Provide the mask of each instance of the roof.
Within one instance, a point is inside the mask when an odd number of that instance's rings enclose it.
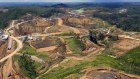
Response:
[[[8,39],[8,35],[2,35],[2,39]]]

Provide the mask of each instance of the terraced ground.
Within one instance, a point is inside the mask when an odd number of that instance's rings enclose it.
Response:
[[[130,55],[128,54],[140,55],[136,52],[140,52],[140,50],[138,50],[140,47],[134,49],[132,48],[134,47],[130,48],[134,50],[132,50],[128,52],[129,48],[123,56],[123,54],[118,58],[113,57],[115,56],[111,56],[105,51],[101,51],[97,53],[99,53],[96,57],[96,55],[87,56],[80,58],[76,57],[76,56],[72,58],[73,57],[65,57],[65,54],[68,52],[65,50],[69,49],[69,51],[73,53],[70,54],[82,54],[85,49],[85,44],[82,39],[79,39],[75,37],[75,35],[66,32],[59,35],[57,36],[70,36],[72,35],[74,37],[66,38],[64,40],[66,44],[62,44],[62,43],[60,40],[52,38],[47,38],[46,40],[42,41],[34,41],[33,44],[34,42],[33,46],[38,49],[39,48],[48,47],[56,45],[60,45],[60,47],[54,49],[46,52],[40,53],[42,52],[38,52],[34,49],[27,45],[25,45],[22,51],[26,50],[30,55],[34,55],[46,61],[48,67],[47,67],[46,71],[43,71],[46,73],[40,74],[40,76],[36,78],[38,79],[77,79],[81,78],[87,73],[83,72],[85,69],[102,66],[106,66],[120,70],[124,71],[127,73],[135,74],[140,75],[139,69],[139,65],[134,65],[136,64],[140,63],[140,62],[137,62],[134,64],[134,61],[139,61],[132,57],[133,58],[131,59],[127,59],[130,58],[134,55]],[[117,42],[119,41],[115,41],[115,44],[119,44],[118,46],[116,45],[114,46],[120,47],[119,45],[124,46],[121,44]],[[103,26],[107,25],[103,22],[100,21],[102,24]],[[60,25],[62,25],[61,20],[60,21]],[[128,43],[129,42],[126,42],[126,46]],[[57,26],[55,27],[59,28],[59,26]],[[78,29],[76,28],[75,28],[73,29]],[[88,39],[87,36],[86,39]],[[107,49],[106,49],[104,50],[109,50]],[[138,44],[137,46],[139,46]],[[46,48],[45,50],[47,50]],[[125,57],[126,59],[124,59]],[[49,67],[48,65],[49,63]],[[50,28],[49,29],[50,31]],[[128,62],[129,61],[131,62]]]
[[[104,47],[93,44],[93,42],[89,41],[89,38],[85,34],[89,33],[87,31],[86,24],[89,25],[94,25],[95,22],[95,26],[94,26],[90,28],[95,28],[96,31],[105,28],[109,29],[111,25],[106,22],[101,20],[102,19],[96,19],[94,18],[90,19],[84,18],[82,21],[82,25],[79,18],[75,18],[69,19],[70,23],[73,23],[77,26],[75,27],[68,26],[63,24],[63,19],[59,18],[56,19],[58,19],[58,23],[53,26],[50,27],[45,30],[46,26],[48,26],[48,24],[42,25],[42,22],[38,21],[36,22],[35,20],[35,25],[38,25],[39,28],[37,28],[33,30],[32,28],[37,27],[32,24],[32,23],[25,27],[26,25],[21,26],[25,28],[22,30],[28,31],[32,31],[31,34],[35,30],[37,30],[34,32],[44,32],[44,29],[47,33],[48,34],[40,34],[40,33],[37,35],[41,38],[40,39],[35,41],[31,40],[27,42],[24,43],[24,46],[22,50],[18,53],[16,53],[15,59],[12,61],[17,64],[16,67],[18,67],[19,72],[31,78],[44,79],[76,79],[83,78],[83,76],[89,76],[93,74],[94,76],[94,72],[88,74],[85,70],[89,69],[89,71],[92,71],[92,68],[107,66],[113,69],[117,69],[125,72],[126,73],[122,72],[123,74],[127,73],[140,75],[140,62],[139,58],[140,50],[139,43],[139,41],[133,41],[136,39],[128,40],[124,39],[124,40],[120,39],[119,41],[114,41],[113,45],[111,47],[115,49],[123,50],[124,45],[128,47],[124,48],[123,54],[121,54],[118,58],[111,55],[107,53],[109,51],[102,51],[104,50],[108,50],[107,47]],[[47,37],[46,37],[49,33],[53,33],[56,32],[65,32],[56,36],[51,34]],[[116,28],[110,31],[113,33],[122,34],[122,32],[117,33],[118,29]],[[112,76],[112,72],[108,71],[106,72],[108,73],[103,73],[103,75],[101,76],[106,77],[104,74],[111,74]],[[79,25],[85,26],[85,28],[75,28]],[[89,55],[80,55],[84,53],[86,53]],[[102,74],[102,73],[97,71],[98,75]],[[86,36],[84,37],[80,38],[80,34],[82,36]],[[42,26],[44,28],[38,29]],[[72,53],[68,54],[68,51]],[[88,54],[87,51],[91,51]],[[129,52],[130,49],[134,49],[130,51]],[[117,74],[115,73],[113,72],[113,74]],[[133,44],[134,46],[130,45]],[[61,36],[63,37],[58,37]]]
[[[43,75],[43,76],[40,77],[40,79],[63,79],[70,75],[72,75],[74,76],[70,78],[77,79],[80,77],[78,76],[84,75],[84,72],[81,72],[85,69],[99,66],[107,66],[118,69],[119,70],[125,71],[127,73],[135,74],[140,75],[140,69],[139,71],[140,66],[139,57],[140,51],[140,47],[137,47],[135,48],[124,55],[118,58],[115,58],[117,59],[111,57],[103,52],[102,54],[97,56],[96,58],[91,60],[92,61],[85,61],[83,62],[79,61],[79,63],[75,65],[65,68],[64,69],[63,65],[60,66],[54,69],[48,73]],[[70,62],[70,61],[71,60],[67,61]]]
[[[69,38],[65,40],[67,41],[66,42],[68,47],[74,54],[79,54],[83,52],[81,51],[83,51],[85,47],[84,43],[80,40],[75,38]]]

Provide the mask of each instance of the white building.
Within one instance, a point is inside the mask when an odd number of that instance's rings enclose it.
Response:
[[[123,9],[119,10],[119,13],[126,13],[127,11],[127,9]]]
[[[7,35],[2,35],[2,40],[7,40],[9,36]]]

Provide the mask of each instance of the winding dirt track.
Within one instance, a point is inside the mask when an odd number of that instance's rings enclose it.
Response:
[[[138,41],[140,41],[140,39],[137,39],[129,36],[123,35],[119,35],[119,37],[130,39]]]
[[[7,60],[4,67],[3,68],[3,79],[8,79],[7,73],[8,75],[10,71],[11,73],[13,69],[12,66],[12,56],[13,56],[23,48],[23,44],[19,39],[15,37],[10,34],[9,30],[15,27],[17,27],[21,24],[26,23],[24,22],[29,22],[27,21],[21,22],[15,25],[15,22],[14,19],[10,25],[10,27],[9,27],[5,30],[5,34],[8,34],[10,38],[17,42],[17,47],[15,51],[5,57],[0,60],[0,63],[5,62],[3,61]],[[46,36],[60,34],[62,33],[51,33],[53,34],[48,34],[34,35],[37,36]],[[81,32],[75,28],[70,27],[72,28],[70,29],[73,29],[74,32],[78,34]],[[61,25],[59,26],[63,25],[63,23],[62,19],[59,19],[58,21],[58,25]],[[37,59],[34,57],[33,57],[33,58]]]
[[[64,26],[69,28],[73,30],[74,33],[79,34],[80,34],[80,31],[78,29],[68,26],[67,26],[63,24],[63,20],[60,18],[58,18],[58,25],[60,26]]]
[[[9,38],[11,38],[15,41],[16,41],[18,46],[17,46],[16,50],[7,56],[1,59],[0,62],[1,64],[3,62],[14,55],[21,49],[23,48],[23,45],[21,41],[17,38],[13,36],[10,36],[11,35],[9,31],[11,29],[20,25],[21,24],[25,23],[26,22],[30,22],[28,21],[21,22],[15,25],[15,21],[14,19],[10,25],[10,27],[9,27],[5,30],[5,34],[7,34],[11,37]],[[60,33],[56,33],[46,34],[36,35],[32,35],[35,36],[47,36],[52,35],[61,34],[62,32]],[[63,20],[59,18],[58,19],[58,25],[62,26],[63,24]],[[75,28],[70,27],[74,30],[75,33],[79,34],[80,33],[79,30],[78,30]]]
[[[17,45],[18,45],[15,51],[10,54],[7,56],[1,59],[0,62],[2,62],[6,60],[14,55],[21,49],[22,49],[23,45],[21,41],[16,38],[12,36],[10,37],[18,43]]]
[[[2,73],[3,75],[3,79],[8,79],[8,74],[13,72],[11,71],[13,70],[12,67],[12,58],[9,58],[5,63],[3,67]]]
[[[1,64],[3,62],[14,55],[21,49],[23,48],[23,46],[22,42],[13,36],[10,36],[10,38],[17,42],[17,46],[16,50],[7,56],[1,59],[0,62]],[[14,21],[13,20],[9,28],[7,28],[5,33],[9,35],[10,35],[9,30],[15,26],[14,23],[16,22]]]
[[[17,46],[16,50],[7,56],[1,59],[0,62],[1,63],[8,59],[8,61],[6,61],[6,65],[8,65],[8,69],[7,67],[3,69],[7,69],[5,70],[3,70],[7,73],[10,71],[11,71],[12,67],[11,69],[12,65],[11,67],[12,63],[9,61],[12,61],[11,57],[16,54],[19,50],[23,48],[23,45],[21,41],[17,38],[13,36],[10,36],[10,38],[11,38],[15,41],[16,41],[18,46]],[[10,27],[6,29],[5,33],[9,35],[10,35],[9,30],[17,26],[18,26],[23,23],[27,22],[29,21],[22,22],[15,25],[15,22],[14,19],[10,25]],[[34,35],[35,36],[46,36],[58,34],[62,34],[60,33],[51,33],[53,34],[48,34]],[[59,18],[58,19],[58,25],[63,26],[65,26],[63,24],[63,20]],[[77,29],[72,27],[68,27],[74,30],[73,31],[77,34],[78,34],[81,32]],[[140,42],[140,39],[138,39],[132,38],[127,36],[119,35],[119,37],[130,38],[130,39],[139,40]],[[47,73],[54,68],[58,66],[58,64],[49,69],[46,73]],[[82,60],[82,58],[81,58],[78,60]],[[8,79],[4,77],[3,79]],[[73,57],[72,57],[70,58],[75,58]],[[5,75],[7,76],[7,74]]]
[[[9,79],[8,75],[11,73],[11,76],[13,72],[14,74],[13,70],[14,70],[12,67],[12,56],[16,54],[21,48],[22,50],[23,45],[22,42],[10,34],[9,30],[13,28],[14,27],[16,26],[14,25],[15,23],[14,19],[10,25],[10,27],[9,27],[5,30],[5,34],[8,34],[9,35],[9,39],[10,38],[17,42],[17,47],[15,51],[5,57],[0,60],[0,63],[5,62],[3,61],[7,60],[4,65],[2,70],[2,74],[3,78],[1,79]],[[10,35],[11,35],[11,36],[10,37]]]
[[[26,21],[24,21],[19,23],[15,25],[15,21],[14,19],[10,25],[10,27],[9,27],[5,30],[5,34],[8,34],[9,35],[9,39],[10,38],[17,42],[17,46],[16,50],[7,56],[1,59],[0,62],[1,63],[8,59],[9,58],[13,56],[19,51],[21,51],[19,50],[23,48],[23,44],[19,39],[15,37],[10,34],[9,30],[15,27],[17,27],[22,24],[28,22],[32,20]],[[41,36],[46,36],[44,35],[38,35]],[[11,35],[11,36],[10,37],[10,35]]]

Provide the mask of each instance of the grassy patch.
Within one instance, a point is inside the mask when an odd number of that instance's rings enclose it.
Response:
[[[37,52],[36,51],[36,50],[32,48],[27,44],[24,44],[24,46],[22,50],[19,52],[23,53],[28,52],[29,55],[37,55],[39,53]]]
[[[124,62],[129,62],[127,63],[134,64],[136,66],[140,67],[140,45],[139,47],[135,47],[137,48],[131,50],[123,56],[118,59],[122,60]]]
[[[78,39],[74,38],[70,38],[66,39],[66,42],[71,51],[73,51],[73,53],[78,54],[80,54],[85,47],[84,43]]]
[[[65,79],[80,79],[78,78],[79,74],[78,73],[76,74],[71,74],[71,75],[64,78]]]
[[[17,47],[17,43],[15,41],[14,45],[14,49],[18,48]]]
[[[83,13],[84,11],[84,9],[83,8],[79,8],[81,9],[72,10],[79,13]]]
[[[85,36],[80,39],[83,39],[88,40],[89,38],[89,36]]]
[[[55,70],[51,71],[47,74],[43,75],[40,79],[63,79],[63,78],[72,74],[82,73],[81,72],[82,70],[89,66],[93,66],[91,67],[98,66],[107,66],[112,67],[117,69],[122,70],[128,73],[140,75],[140,68],[139,63],[140,65],[140,58],[139,60],[140,54],[139,55],[140,51],[140,47],[138,47],[130,51],[123,56],[117,59],[111,58],[113,57],[107,56],[109,55],[104,53],[102,54],[97,56],[96,59],[91,62],[87,62],[89,61],[82,63],[78,64],[74,66],[72,66],[68,68],[62,68]],[[135,64],[134,62],[132,63],[128,62],[131,57],[131,61],[135,61]]]
[[[129,64],[129,69],[126,71],[130,73],[139,74],[140,76],[140,46],[138,47],[137,47],[131,50],[124,55],[118,58],[119,61],[125,64]]]
[[[76,34],[72,33],[64,33],[56,35],[57,36],[74,36]]]
[[[44,53],[40,53],[36,56],[44,60],[47,60],[48,59],[48,55],[47,55]]]
[[[56,71],[51,72],[48,74],[43,75],[40,79],[62,79],[67,76],[74,73],[80,72],[80,70],[84,68],[88,63],[81,63],[83,64],[72,66],[74,67],[71,67],[64,69],[63,68]]]
[[[42,52],[38,52],[34,49],[32,48],[27,44],[25,44],[23,48],[20,52],[23,53],[28,52],[29,55],[34,55],[45,60],[48,58],[47,54],[46,54]]]

